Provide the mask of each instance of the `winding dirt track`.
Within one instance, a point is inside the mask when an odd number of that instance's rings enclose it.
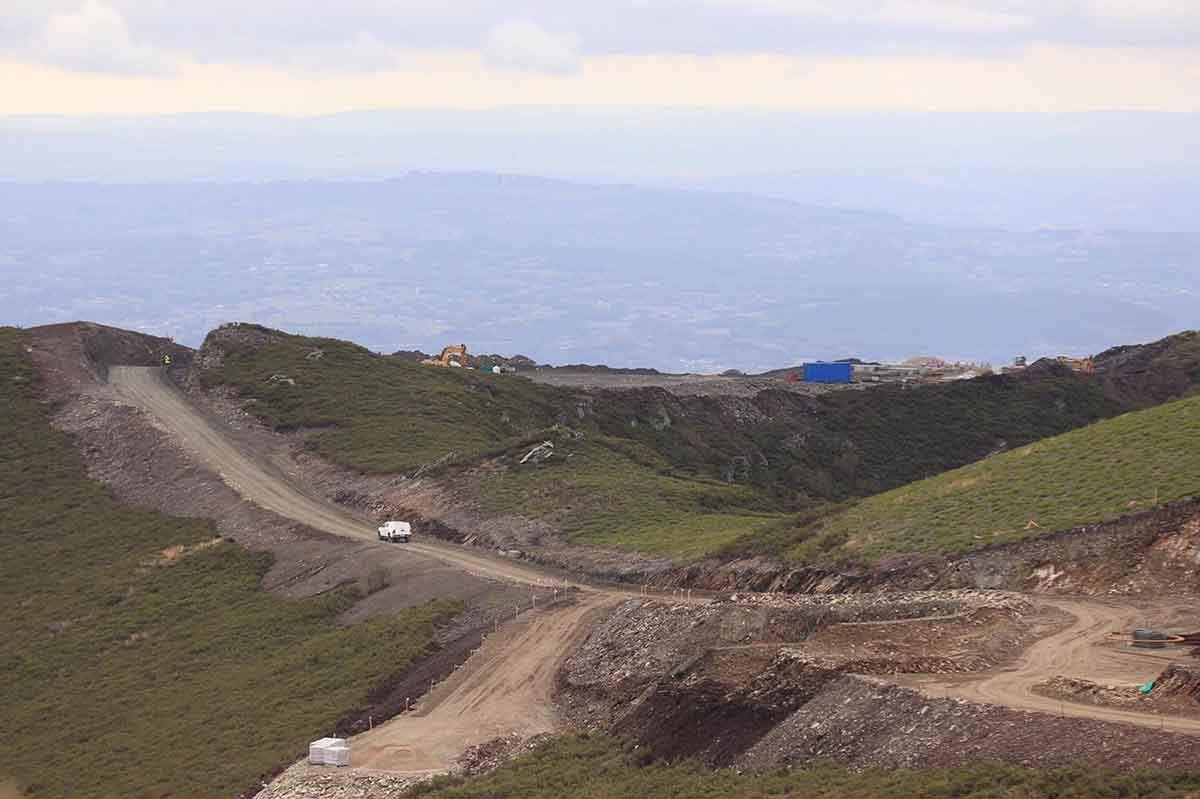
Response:
[[[526,565],[426,540],[409,544],[406,550],[436,559],[481,576],[530,585],[570,585],[581,590],[581,602],[538,612],[494,636],[450,679],[433,691],[413,713],[405,714],[354,740],[353,765],[388,771],[413,772],[446,769],[465,748],[508,733],[532,734],[556,729],[557,722],[550,696],[555,669],[587,626],[588,615],[638,593],[565,580]],[[1200,719],[1169,718],[1110,708],[1060,702],[1031,693],[1032,685],[1059,674],[1100,681],[1143,682],[1157,675],[1168,659],[1103,642],[1107,631],[1135,627],[1145,612],[1094,600],[1046,600],[1076,617],[1074,624],[1037,642],[1008,670],[964,681],[925,678],[915,681],[918,687],[934,695],[949,695],[1022,709],[1144,725],[1200,735]],[[276,469],[243,452],[218,422],[196,407],[155,368],[112,367],[108,379],[119,397],[151,414],[201,460],[245,498],[279,514],[332,534],[376,542],[374,527],[300,490]]]
[[[1075,618],[1066,629],[1041,639],[1028,648],[1013,665],[1001,671],[966,679],[945,680],[923,678],[916,685],[931,695],[946,695],[1019,709],[1116,722],[1123,722],[1191,734],[1200,735],[1200,719],[1142,713],[1122,709],[1065,702],[1033,693],[1034,685],[1056,676],[1081,678],[1104,684],[1142,684],[1156,678],[1173,659],[1170,650],[1139,650],[1108,639],[1109,631],[1127,631],[1143,624],[1148,611],[1099,600],[1054,598],[1043,602],[1068,613]],[[1179,607],[1164,604],[1157,612],[1167,613]]]
[[[477,575],[523,584],[572,586],[581,590],[583,599],[576,603],[527,614],[489,638],[458,672],[424,699],[414,713],[404,714],[353,740],[352,765],[387,771],[414,772],[445,770],[465,748],[514,732],[525,736],[554,730],[558,725],[551,694],[556,668],[586,627],[587,616],[636,593],[575,583],[511,561],[428,540],[406,544],[401,550],[436,559]],[[111,367],[108,379],[119,397],[152,415],[197,457],[243,497],[271,511],[332,534],[378,542],[374,527],[302,491],[272,467],[243,452],[217,422],[193,404],[155,368]]]
[[[266,509],[331,534],[378,542],[377,532],[372,526],[300,490],[275,469],[243,452],[220,427],[220,422],[210,418],[167,381],[160,369],[143,367],[110,367],[109,381],[120,397],[154,416],[163,426],[176,435],[187,448],[243,497]],[[426,540],[405,545],[407,549],[451,564],[473,574],[533,585],[563,584],[562,580],[515,562],[471,552],[460,547]]]

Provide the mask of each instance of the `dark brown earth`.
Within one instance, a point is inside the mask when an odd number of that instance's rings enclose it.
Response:
[[[934,595],[902,592],[891,594],[798,597],[742,595],[700,607],[628,601],[614,611],[565,662],[559,676],[559,703],[576,726],[616,733],[649,745],[668,757],[697,757],[713,765],[728,765],[782,721],[846,673],[892,674],[900,672],[957,673],[984,670],[1005,662],[1032,640],[1030,620],[1036,610],[1022,598],[998,593],[946,592]]]
[[[1126,771],[1149,767],[1183,769],[1196,767],[1196,738],[1142,727],[1020,711],[952,699],[929,698],[911,690],[865,677],[847,675],[840,678],[761,738],[735,762],[744,767],[771,767],[830,759],[857,768],[926,768],[955,766],[990,761],[1033,767],[1085,764]]]
[[[1034,691],[1043,696],[1068,702],[1081,703],[1170,716],[1200,717],[1200,661],[1194,665],[1175,662],[1170,664],[1154,682],[1152,691],[1147,695],[1139,685],[1101,683],[1090,680],[1060,676],[1045,681],[1034,687]]]
[[[1172,768],[1192,767],[1198,747],[1194,736],[1090,719],[1080,705],[1062,704],[1065,716],[1052,712],[1029,712],[947,697],[948,689],[920,691],[889,683],[912,671],[982,685],[1015,680],[1024,668],[1042,669],[1041,660],[1012,662],[1034,637],[1045,643],[1048,629],[1072,640],[1072,652],[1100,667],[1108,655],[1061,618],[1036,611],[1023,599],[994,592],[948,592],[939,600],[917,593],[902,592],[847,596],[779,597],[752,596],[699,608],[667,608],[627,601],[567,660],[559,677],[560,702],[577,726],[617,733],[672,758],[696,757],[711,765],[767,768],[831,759],[856,768],[961,766],[983,759],[1036,767],[1082,763],[1128,770],[1151,765]],[[1185,670],[1163,680],[1163,695],[1189,696],[1195,676]],[[1196,724],[1176,716],[1163,721],[1180,730]]]

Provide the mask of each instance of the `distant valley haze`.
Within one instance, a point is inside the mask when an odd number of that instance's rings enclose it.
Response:
[[[525,354],[545,362],[595,362],[675,371],[778,368],[807,358],[941,356],[1003,363],[1018,355],[1084,354],[1197,326],[1200,224],[1200,7],[1190,0],[1157,0],[1151,9],[1125,0],[856,2],[732,0],[495,3],[349,0],[328,9],[299,0],[153,3],[149,0],[11,0],[0,11],[0,312],[19,325],[87,319],[176,337],[192,345],[222,321],[253,321],[298,332],[350,338],[383,352],[466,342],[474,351]]]
[[[1200,231],[975,226],[982,209],[961,202],[963,216],[934,224],[879,210],[857,211],[780,198],[794,191],[802,200],[809,182],[794,173],[731,193],[720,179],[688,188],[574,181],[476,172],[416,172],[386,181],[149,182],[145,183],[9,182],[0,195],[0,268],[8,290],[0,294],[0,314],[21,325],[87,319],[175,337],[192,346],[223,321],[251,321],[306,334],[348,338],[380,351],[439,348],[465,341],[473,351],[528,355],[542,362],[648,366],[668,371],[766,370],[813,358],[859,357],[889,359],[926,354],[1004,364],[1017,355],[1088,354],[1119,343],[1151,340],[1194,325],[1200,281]],[[1018,189],[992,199],[1012,219],[1037,212]],[[1018,184],[1107,178],[1075,172],[1007,179]],[[924,205],[949,208],[959,183],[942,200],[932,191]],[[1093,195],[1097,218],[1119,213]],[[897,172],[857,180],[895,181]]]

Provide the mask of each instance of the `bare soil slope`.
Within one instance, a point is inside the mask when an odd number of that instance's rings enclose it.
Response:
[[[535,616],[526,630],[485,647],[468,660],[459,676],[446,684],[444,691],[426,700],[417,716],[403,715],[355,740],[355,765],[394,771],[445,770],[464,749],[502,735],[542,733],[557,728],[557,714],[551,701],[552,680],[559,660],[568,652],[590,611],[623,596],[623,592],[598,591],[577,584],[589,597],[578,604],[546,610]],[[214,420],[203,415],[157,368],[113,367],[109,376],[120,397],[151,414],[192,452],[249,501],[318,529],[344,538],[375,542],[377,535],[367,523],[300,491],[278,472],[238,448]],[[551,597],[565,582],[527,565],[438,542],[419,540],[408,545],[388,548],[396,557],[413,559],[412,570],[427,574],[432,561],[434,574],[447,566],[480,577],[530,586],[531,605],[540,588],[543,601]]]
[[[1109,633],[1126,633],[1152,619],[1158,627],[1192,624],[1200,608],[1195,601],[1164,601],[1123,604],[1111,601],[1056,598],[1051,603],[1074,617],[1069,627],[1039,640],[1025,651],[1013,666],[980,679],[960,680],[922,679],[915,682],[930,696],[958,696],[965,699],[1019,709],[1073,717],[1112,721],[1200,735],[1200,719],[1194,717],[1164,716],[1147,712],[1065,702],[1034,691],[1042,682],[1061,676],[1135,687],[1154,680],[1182,654],[1179,647],[1160,650],[1135,648],[1110,638]]]
[[[1147,620],[1174,626],[1195,614],[1194,604],[1167,602],[1129,606],[1103,600],[1058,600],[1036,603],[995,592],[911,593],[789,598],[753,596],[700,608],[666,608],[626,602],[566,662],[560,684],[564,704],[579,724],[627,736],[671,757],[698,757],[714,765],[768,767],[833,759],[855,767],[937,767],[970,764],[981,758],[1037,767],[1082,763],[1131,770],[1148,763],[1178,768],[1192,766],[1200,728],[1199,719],[1057,702],[1028,691],[1048,673],[1090,674],[1098,678],[1139,684],[1158,675],[1168,661],[1187,652],[1131,650],[1108,641],[1107,631]]]

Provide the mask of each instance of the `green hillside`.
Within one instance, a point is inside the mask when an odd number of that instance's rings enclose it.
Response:
[[[250,344],[231,335],[221,337],[223,350],[221,367],[197,372],[204,386],[225,384],[234,387],[265,423],[279,430],[305,429],[314,450],[331,461],[368,472],[408,472],[452,454],[467,458],[505,444],[530,431],[551,426],[567,403],[563,393],[522,380],[506,379],[474,371],[431,368],[401,358],[383,357],[351,343],[332,339],[292,336],[245,324],[237,330],[240,336],[262,337]]]
[[[656,554],[701,557],[740,536],[748,536],[781,518],[781,514],[766,512],[766,500],[751,487],[672,473],[668,462],[648,447],[626,440],[597,435],[577,440],[559,437],[559,452],[568,456],[540,466],[513,466],[507,471],[485,473],[481,485],[485,508],[495,513],[519,513],[555,524],[573,542],[617,547]]]
[[[363,472],[393,473],[444,472],[494,458],[502,468],[488,468],[481,481],[481,502],[487,510],[549,521],[573,541],[693,558],[765,535],[775,542],[784,512],[803,512],[895,487],[977,459],[1002,446],[1016,446],[1109,417],[1129,408],[1107,397],[1098,381],[1054,369],[1025,378],[1004,376],[915,388],[896,386],[810,397],[782,390],[766,391],[753,398],[679,397],[659,389],[590,392],[549,387],[517,377],[423,366],[402,358],[382,356],[344,341],[298,336],[245,324],[211,332],[197,359],[196,375],[203,386],[231,388],[263,422],[280,431],[299,431],[307,446],[326,459]],[[531,443],[554,439],[560,446],[556,458],[536,467],[516,463]]]
[[[654,759],[645,747],[632,752],[615,739],[599,736],[563,736],[552,740],[492,772],[475,778],[445,777],[415,786],[404,795],[410,799],[495,799],[513,797],[524,799],[628,799],[632,797],[659,797],[677,799],[846,799],[1032,799],[1038,797],[1060,799],[1189,799],[1200,789],[1200,775],[1157,771],[1123,774],[1083,767],[1034,770],[989,763],[951,769],[856,771],[830,764],[765,773],[728,769],[712,770],[691,762],[669,763]]]
[[[794,531],[800,542],[789,551],[792,557],[806,561],[820,554],[870,559],[899,552],[958,552],[1109,519],[1160,503],[1200,494],[1200,395],[1141,411],[1130,413],[1014,450],[858,502],[845,511]],[[1040,528],[1028,526],[1032,518]]]
[[[0,738],[0,785],[15,778],[30,798],[230,797],[252,786],[259,777],[299,756],[310,739],[328,733],[343,716],[363,707],[378,679],[394,675],[427,649],[436,619],[455,611],[458,605],[438,603],[344,629],[334,621],[356,598],[345,589],[309,601],[288,601],[269,595],[259,586],[270,560],[218,538],[208,523],[167,517],[122,506],[92,480],[68,436],[51,428],[35,370],[24,353],[22,332],[0,327],[0,499],[0,693],[5,732]]]

